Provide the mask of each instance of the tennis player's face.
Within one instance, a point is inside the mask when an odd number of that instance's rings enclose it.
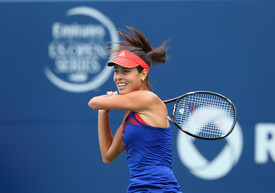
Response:
[[[113,75],[114,82],[115,82],[119,92],[119,94],[125,94],[134,91],[139,90],[142,88],[141,73],[138,72],[137,68],[126,68],[121,66],[115,65],[114,68],[114,77]]]

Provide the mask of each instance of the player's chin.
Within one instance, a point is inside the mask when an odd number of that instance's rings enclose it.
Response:
[[[125,89],[121,89],[118,87],[117,86],[119,94],[120,95],[122,95],[127,93]]]
[[[123,89],[118,88],[119,94],[121,95],[126,94],[131,92],[131,90],[127,88],[123,88]]]
[[[123,95],[128,93],[130,93],[123,90],[121,92],[119,89],[119,95]]]

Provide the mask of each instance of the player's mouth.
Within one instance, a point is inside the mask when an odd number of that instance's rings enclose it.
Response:
[[[118,83],[117,86],[119,90],[123,90],[127,85],[126,83]]]

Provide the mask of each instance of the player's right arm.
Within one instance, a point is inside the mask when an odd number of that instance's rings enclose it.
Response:
[[[122,134],[124,125],[124,122],[129,113],[127,112],[126,112],[124,117],[122,123],[116,132],[114,136],[113,136],[110,128],[108,111],[106,110],[99,110],[98,113],[98,130],[99,144],[102,157],[104,163],[110,163],[116,159],[125,149],[124,145],[123,144],[123,138]]]

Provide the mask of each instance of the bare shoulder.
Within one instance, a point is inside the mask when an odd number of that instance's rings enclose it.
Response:
[[[169,123],[167,119],[167,110],[166,106],[162,100],[154,93],[150,91],[141,91],[147,103],[145,108],[138,111],[137,112],[142,119],[148,124],[152,126],[157,127],[165,128],[169,126]]]
[[[139,93],[137,94],[140,94],[140,99],[141,97],[144,105],[145,103],[146,107],[145,109],[149,110],[150,108],[152,111],[152,107],[155,111],[167,111],[166,106],[162,100],[158,97],[158,95],[151,91],[145,90],[141,91],[135,91]]]
[[[162,102],[162,101],[154,92],[146,90],[139,90],[141,91],[137,91],[133,92],[137,95],[138,95],[145,100],[149,100],[151,102],[155,101],[156,102]]]

